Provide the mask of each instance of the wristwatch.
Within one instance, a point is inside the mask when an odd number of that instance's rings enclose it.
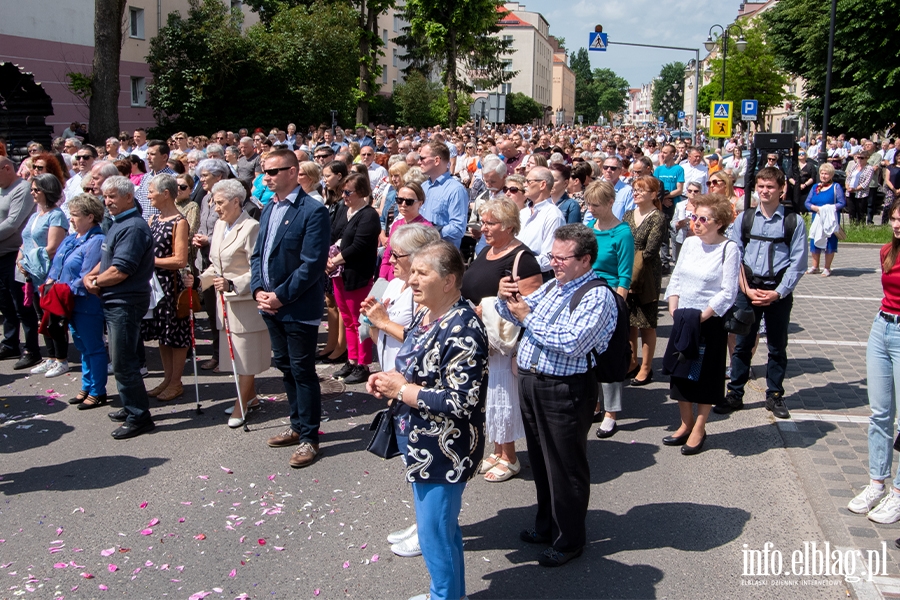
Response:
[[[229,292],[234,292],[234,285],[232,281],[226,279],[226,291]]]
[[[403,401],[403,395],[405,388],[409,385],[407,384],[403,384],[400,388],[397,395],[396,400],[402,403]]]
[[[97,287],[99,287],[97,283],[98,279],[98,277],[94,277],[91,281],[92,286]]]

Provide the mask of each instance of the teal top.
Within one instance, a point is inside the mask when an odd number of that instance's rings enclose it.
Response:
[[[588,226],[594,234],[598,244],[598,255],[596,260],[593,264],[593,269],[597,276],[604,279],[613,290],[620,287],[627,290],[631,288],[634,258],[634,241],[630,226],[626,222],[621,222],[610,230],[599,231],[594,228],[595,220],[588,221]]]

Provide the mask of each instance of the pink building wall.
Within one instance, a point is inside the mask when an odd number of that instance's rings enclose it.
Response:
[[[93,47],[87,46],[45,41],[0,34],[0,61],[15,63],[25,71],[34,73],[35,81],[41,83],[53,101],[54,114],[48,117],[46,121],[54,129],[54,136],[59,136],[72,121],[89,122],[88,104],[68,90],[66,72],[90,73],[93,56]],[[131,107],[131,77],[144,77],[147,84],[152,80],[148,66],[144,63],[121,61],[120,68],[119,119],[120,129],[131,132],[138,127],[150,128],[155,124],[151,107]]]

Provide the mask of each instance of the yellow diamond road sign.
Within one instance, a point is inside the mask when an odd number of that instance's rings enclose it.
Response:
[[[710,127],[710,137],[725,138],[731,137],[732,114],[733,103],[730,101],[714,101],[711,105],[710,116],[711,114]]]

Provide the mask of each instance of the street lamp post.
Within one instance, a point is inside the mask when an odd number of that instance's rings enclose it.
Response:
[[[712,52],[715,48],[719,37],[723,39],[722,50],[722,71],[721,100],[725,100],[725,72],[727,53],[727,49],[730,29],[735,28],[738,32],[738,39],[735,43],[738,52],[743,52],[747,45],[742,29],[736,24],[732,24],[724,27],[718,24],[711,25],[708,35],[708,39],[703,43],[708,52]],[[718,27],[722,33],[713,38],[713,30]]]

